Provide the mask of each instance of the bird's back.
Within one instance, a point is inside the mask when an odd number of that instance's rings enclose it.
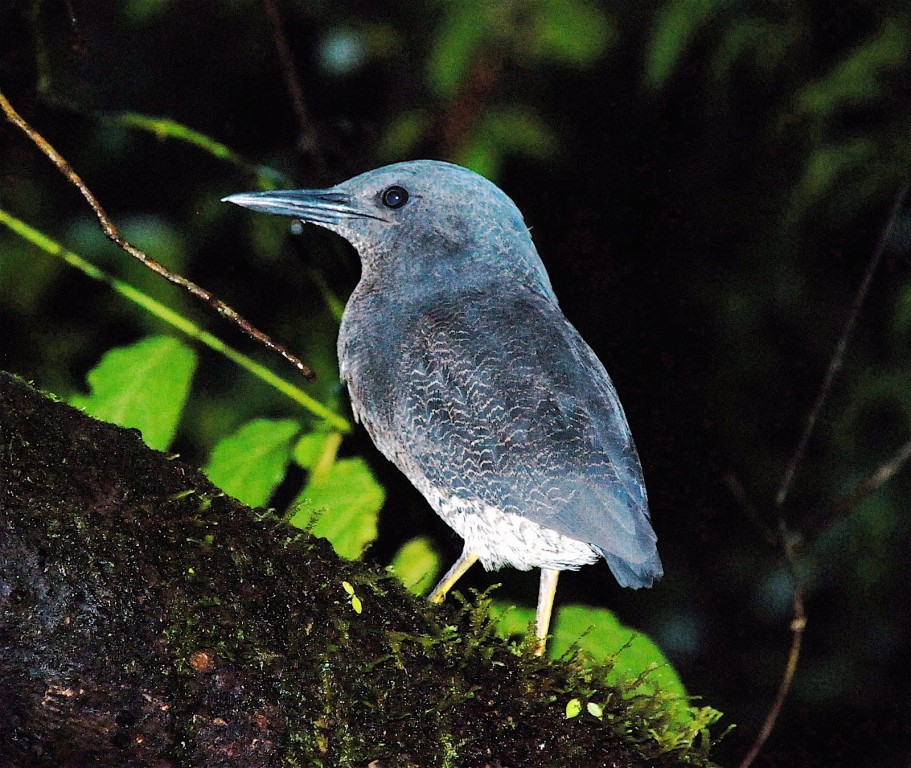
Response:
[[[531,523],[588,545],[605,556],[621,585],[646,587],[661,574],[638,457],[620,404],[606,371],[550,297],[534,290],[485,288],[440,291],[408,302],[373,291],[356,291],[349,304],[339,341],[340,361],[356,413],[381,451],[409,477],[445,519],[455,499],[460,514],[487,513]],[[512,550],[503,543],[501,561],[519,566],[576,567],[595,558],[571,560],[561,566],[550,561],[516,560],[515,549],[524,543],[512,541]]]

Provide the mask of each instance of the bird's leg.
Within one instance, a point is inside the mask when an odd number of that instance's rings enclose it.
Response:
[[[449,591],[459,579],[478,559],[478,555],[470,551],[466,547],[458,559],[437,584],[428,597],[431,602],[440,603],[444,600]]]
[[[549,628],[558,579],[560,574],[559,570],[542,568],[541,573],[536,618],[536,636],[539,640],[535,651],[535,655],[543,655],[546,647],[546,640]]]

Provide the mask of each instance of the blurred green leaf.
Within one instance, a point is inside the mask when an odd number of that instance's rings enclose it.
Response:
[[[855,105],[870,102],[880,95],[880,80],[883,75],[908,66],[909,30],[891,19],[884,23],[878,35],[859,47],[847,58],[834,67],[830,73],[804,88],[797,96],[798,108],[804,113],[820,119],[830,118],[837,108],[843,105]]]
[[[911,331],[911,282],[900,290],[896,298],[892,326],[894,333],[899,341],[906,339]]]
[[[531,112],[518,108],[496,108],[490,110],[483,118],[472,139],[456,159],[457,163],[469,168],[487,178],[496,179],[505,155],[514,154],[542,158],[554,150],[555,142],[550,131],[543,121]]]
[[[309,528],[314,535],[328,539],[341,557],[356,560],[377,536],[378,515],[385,498],[385,492],[375,479],[364,461],[358,458],[349,458],[336,461],[322,477],[313,476],[293,504],[294,513],[290,521],[292,525],[301,528]]]
[[[837,448],[842,451],[857,451],[859,443],[859,435],[863,433],[864,426],[870,422],[871,412],[887,404],[892,406],[894,410],[890,418],[899,434],[908,433],[911,429],[911,376],[906,366],[895,369],[879,370],[870,369],[859,374],[853,383],[852,397],[843,403],[832,425],[831,435]],[[863,456],[868,461],[870,456]]]
[[[378,154],[381,159],[390,162],[407,158],[421,140],[430,123],[428,115],[420,110],[412,110],[404,113],[393,119],[387,128],[380,142]]]
[[[656,14],[651,37],[647,45],[645,80],[651,88],[661,88],[672,74],[679,61],[700,30],[707,25],[720,10],[731,3],[731,0],[670,0]]]
[[[600,8],[590,3],[577,0],[542,0],[535,4],[535,32],[531,37],[531,51],[539,56],[577,65],[590,64],[603,53],[614,36],[613,26]]]
[[[139,261],[113,246],[94,218],[78,218],[71,223],[65,237],[66,241],[74,244],[76,251],[97,267],[111,272],[138,291],[166,305],[174,312],[186,318],[192,317],[196,305],[191,294],[166,281]],[[185,274],[187,261],[186,233],[163,218],[153,215],[139,215],[119,220],[118,224],[125,238],[148,254],[152,258],[178,273]],[[109,310],[128,316],[150,334],[162,332],[161,319],[147,312],[145,307],[116,303]]]
[[[476,133],[463,149],[454,157],[454,162],[472,170],[488,179],[495,180],[499,173],[503,157],[501,150],[487,133],[481,131]]]
[[[730,76],[733,65],[749,54],[751,62],[764,72],[771,72],[784,61],[786,55],[799,40],[800,26],[792,20],[785,23],[774,23],[764,19],[752,18],[734,19],[726,28],[712,60],[712,69],[715,77],[721,80]]]
[[[870,159],[875,149],[873,142],[864,137],[837,144],[823,144],[808,157],[803,176],[794,191],[794,198],[798,205],[798,210],[792,211],[791,215],[804,210],[808,206],[825,196],[844,172],[861,167]]]
[[[104,354],[100,361],[86,376],[91,394],[74,396],[69,400],[71,404],[84,410],[93,417],[125,427],[140,429],[145,442],[153,449],[166,450],[174,437],[189,391],[196,364],[196,355],[191,349],[175,339],[165,336],[152,336],[128,346],[113,349]]]
[[[128,0],[122,7],[122,11],[129,21],[135,23],[145,23],[152,22],[164,16],[173,0]]]
[[[500,147],[509,152],[515,152],[537,157],[544,157],[554,149],[555,143],[552,133],[543,120],[531,111],[519,108],[497,108],[491,110],[485,118],[484,129]]]
[[[205,471],[210,480],[227,493],[252,507],[262,506],[266,503],[284,476],[292,454],[292,440],[302,427],[297,421],[289,419],[282,420],[256,419],[245,424],[232,434],[220,441],[215,447]]]
[[[460,0],[460,2],[450,2],[445,4],[447,12],[438,35],[433,44],[428,61],[428,79],[431,87],[438,96],[450,96],[467,75],[471,64],[489,32],[491,19],[486,11],[488,6],[483,0]]]
[[[36,258],[33,250],[23,246],[21,242],[4,234],[0,239],[0,305],[17,313],[31,313],[39,310],[59,277],[61,269],[58,261],[54,259]]]
[[[422,536],[413,538],[403,544],[393,559],[390,568],[406,588],[414,594],[421,595],[426,594],[441,569],[441,560],[429,537]]]

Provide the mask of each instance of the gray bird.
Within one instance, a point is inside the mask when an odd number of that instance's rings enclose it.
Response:
[[[524,570],[542,568],[537,613],[538,653],[543,652],[559,573],[604,559],[623,587],[648,587],[662,575],[639,459],[616,391],[602,364],[563,314],[519,209],[497,186],[467,169],[440,161],[420,160],[381,167],[324,190],[273,191],[231,195],[223,200],[255,210],[292,217],[333,230],[353,244],[361,257],[362,275],[346,306],[338,340],[339,371],[349,390],[354,417],[363,423],[377,448],[408,477],[440,517],[464,539],[463,553],[429,595],[439,603],[459,578],[479,559],[487,570],[507,565]]]

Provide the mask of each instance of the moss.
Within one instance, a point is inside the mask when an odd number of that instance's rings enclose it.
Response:
[[[210,765],[365,766],[375,759],[394,766],[710,765],[681,733],[681,749],[667,749],[675,740],[653,736],[668,729],[661,699],[629,698],[624,690],[604,684],[604,669],[542,660],[497,638],[487,617],[485,597],[461,607],[435,607],[411,595],[391,577],[364,564],[339,561],[326,542],[293,530],[269,514],[247,508],[221,493],[196,470],[143,446],[139,434],[97,422],[36,392],[22,381],[0,374],[0,631],[9,652],[0,655],[0,694],[14,711],[0,725],[0,764],[67,765]],[[577,718],[566,718],[566,704],[572,697],[601,706],[601,719],[584,710]]]

